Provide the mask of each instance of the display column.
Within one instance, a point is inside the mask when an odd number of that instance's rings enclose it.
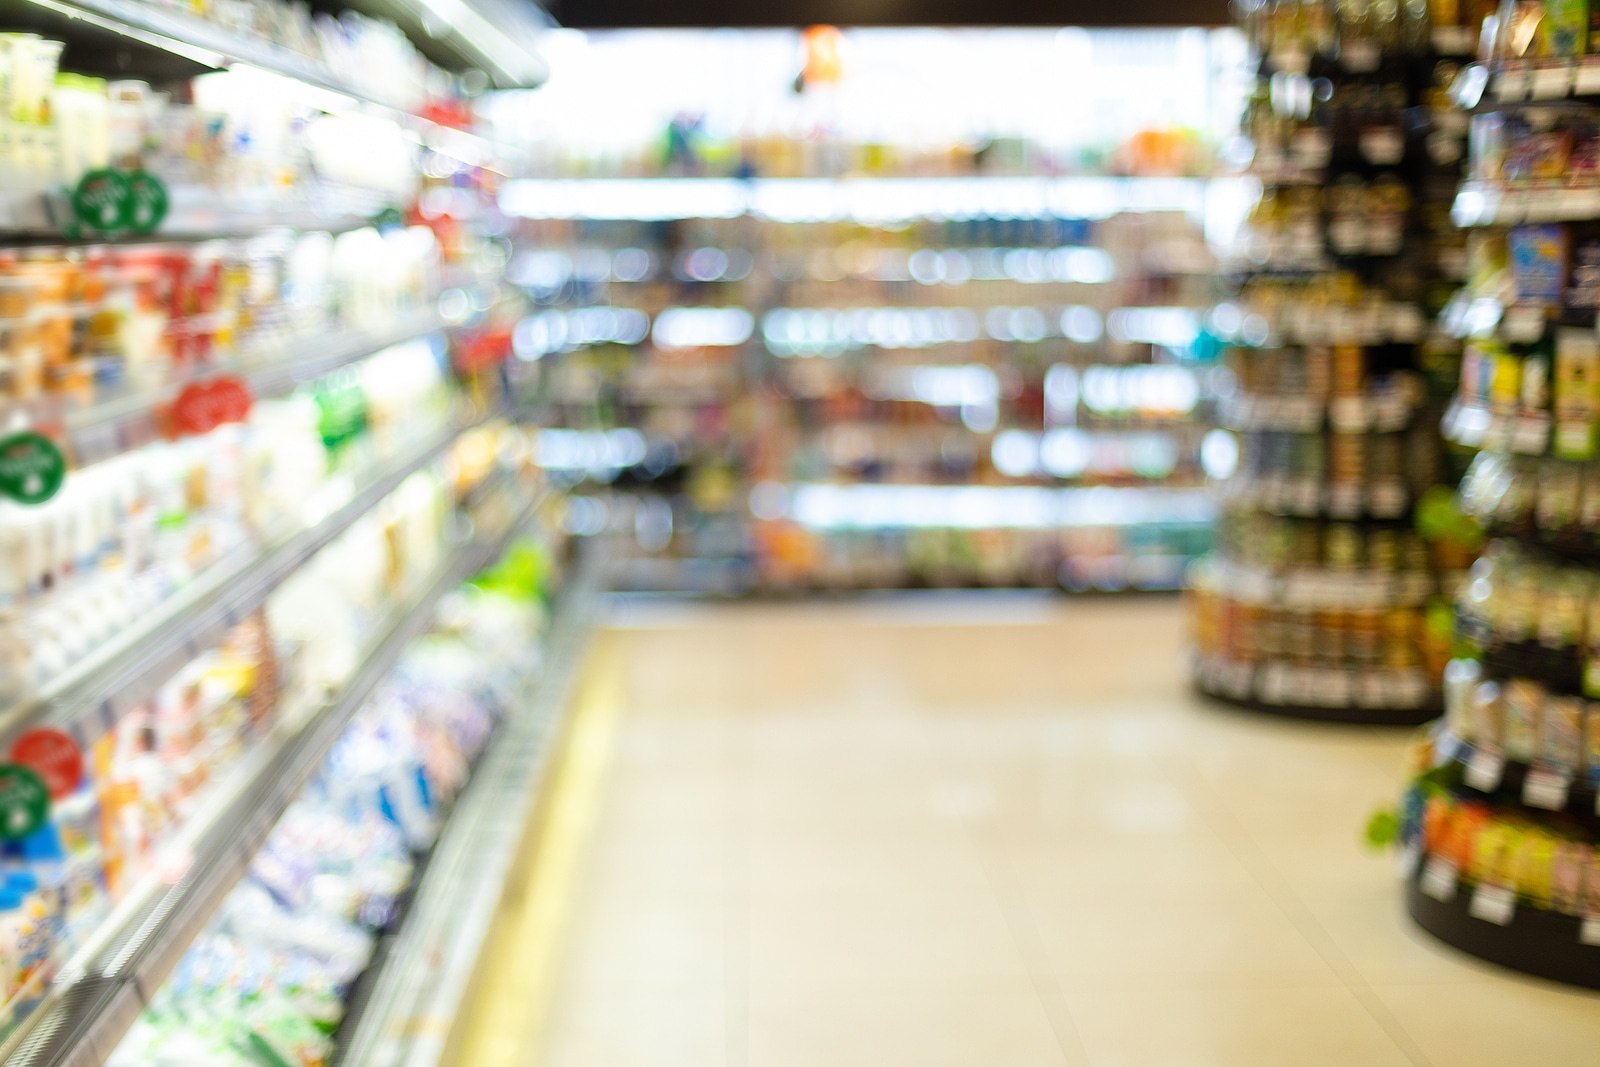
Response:
[[[1438,419],[1458,361],[1459,344],[1430,325],[1462,270],[1461,240],[1447,216],[1464,151],[1466,124],[1449,109],[1447,95],[1471,38],[1457,27],[1391,20],[1360,6],[1261,5],[1245,14],[1246,29],[1261,58],[1257,88],[1244,121],[1253,146],[1250,169],[1263,189],[1223,275],[1234,295],[1214,310],[1211,324],[1226,343],[1234,391],[1219,404],[1219,422],[1237,438],[1237,465],[1217,486],[1222,501],[1216,552],[1196,566],[1190,582],[1196,641],[1195,681],[1202,694],[1300,718],[1413,725],[1437,714],[1449,632],[1449,591],[1471,557],[1472,540],[1450,504],[1451,460],[1438,438]]]

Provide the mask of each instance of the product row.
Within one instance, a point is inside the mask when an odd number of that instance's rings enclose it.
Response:
[[[239,882],[108,1062],[116,1065],[173,1061],[258,1065],[267,1049],[277,1064],[328,1063],[355,982],[372,961],[379,938],[402,919],[406,894],[500,720],[518,713],[541,662],[542,606],[548,567],[542,544],[524,543],[478,587],[468,586],[443,604],[433,634],[414,643],[335,744],[312,781],[279,821]]]
[[[279,400],[255,402],[242,422],[230,422],[202,435],[148,445],[66,474],[58,493],[41,503],[0,502],[0,700],[24,699],[124,630],[237,548],[271,545],[316,522],[380,468],[435,439],[448,425],[450,405],[441,344],[426,340],[396,346]]]
[[[27,401],[52,394],[79,405],[120,391],[160,385],[231,357],[262,363],[285,344],[335,330],[384,329],[404,315],[429,310],[440,285],[439,249],[431,230],[415,227],[381,232],[368,227],[343,233],[275,234],[244,241],[125,248],[51,249],[0,255],[0,398]]]
[[[1502,926],[1509,923],[1516,904],[1582,918],[1600,918],[1600,851],[1591,840],[1568,827],[1546,825],[1440,790],[1414,786],[1406,799],[1405,839],[1416,846],[1423,863],[1420,888],[1430,896],[1448,902],[1464,886],[1475,890],[1473,915]]]
[[[1237,473],[1222,486],[1223,499],[1242,504],[1253,504],[1273,513],[1314,516],[1400,518],[1407,512],[1412,500],[1436,482],[1441,467],[1436,434],[1425,425],[1406,433],[1251,433],[1243,435]]]
[[[1385,608],[1324,597],[1320,605],[1252,602],[1235,599],[1231,591],[1208,586],[1203,575],[1192,588],[1196,648],[1201,657],[1250,664],[1284,663],[1291,666],[1360,669],[1420,670],[1436,683],[1441,678],[1449,649],[1448,625],[1441,627],[1438,612],[1419,604],[1398,604]]]
[[[1484,451],[1475,458],[1463,481],[1459,498],[1464,512],[1490,529],[1579,556],[1600,551],[1600,464],[1548,458],[1536,459]]]

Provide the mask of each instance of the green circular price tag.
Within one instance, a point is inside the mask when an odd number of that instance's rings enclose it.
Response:
[[[127,175],[128,196],[122,215],[123,226],[141,234],[153,232],[165,218],[169,207],[169,197],[163,182],[151,172],[140,170]]]
[[[54,496],[65,479],[66,461],[61,449],[47,437],[30,430],[0,438],[0,493],[24,504],[40,504]]]
[[[50,797],[46,783],[37,772],[19,763],[0,763],[0,840],[16,840],[27,837],[42,827],[48,819],[50,808]]]
[[[104,230],[113,230],[124,227],[127,208],[132,196],[128,178],[120,172],[109,169],[99,169],[85,174],[72,194],[71,201],[75,216],[84,226]]]

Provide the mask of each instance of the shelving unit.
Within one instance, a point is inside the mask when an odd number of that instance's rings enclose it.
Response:
[[[1592,898],[1600,876],[1586,866],[1600,836],[1596,650],[1594,583],[1600,564],[1596,528],[1595,399],[1588,361],[1595,334],[1595,302],[1584,259],[1600,215],[1600,188],[1572,139],[1597,117],[1597,58],[1557,20],[1526,40],[1499,39],[1489,60],[1466,68],[1452,92],[1458,104],[1471,112],[1474,150],[1451,210],[1453,221],[1472,233],[1466,285],[1447,304],[1440,326],[1464,345],[1459,385],[1441,424],[1445,439],[1473,457],[1459,490],[1460,509],[1488,534],[1488,545],[1455,598],[1455,659],[1446,671],[1445,718],[1419,746],[1401,810],[1401,840],[1416,869],[1405,885],[1406,907],[1418,925],[1451,946],[1500,965],[1561,982],[1600,989],[1600,929]],[[1551,151],[1540,160],[1529,152],[1544,138]]]
[[[1431,26],[1412,11],[1364,24],[1343,9],[1255,4],[1240,8],[1259,58],[1259,85],[1247,118],[1262,195],[1235,250],[1222,259],[1238,293],[1213,311],[1238,386],[1218,403],[1219,423],[1238,440],[1238,466],[1219,486],[1218,551],[1191,578],[1196,632],[1195,681],[1201,693],[1252,708],[1305,718],[1414,725],[1437,714],[1446,642],[1436,622],[1465,558],[1418,517],[1451,473],[1434,427],[1457,341],[1430,326],[1439,309],[1439,286],[1465,259],[1445,212],[1465,147],[1466,124],[1444,95],[1474,35],[1461,26]]]
[[[475,353],[467,387],[448,399],[448,416],[435,426],[432,410],[356,452],[377,459],[345,462],[290,514],[270,516],[129,625],[31,690],[27,700],[0,711],[0,741],[40,727],[63,731],[86,753],[245,619],[263,615],[269,600],[326,549],[396,507],[397,491],[422,486],[454,509],[438,564],[428,574],[391,574],[377,613],[359,632],[354,665],[331,694],[280,701],[270,725],[190,797],[192,805],[87,929],[63,942],[40,996],[0,1023],[0,1062],[12,1067],[83,1067],[103,1063],[152,999],[314,773],[412,641],[434,623],[441,601],[535,526],[549,528],[560,494],[535,484],[502,455],[478,481],[469,476],[464,442],[502,428],[523,411],[482,353]],[[169,360],[176,369],[156,385],[105,384],[45,393],[19,386],[18,399],[0,400],[0,419],[54,436],[74,469],[152,444],[170,432],[164,411],[189,386],[235,377],[255,402],[282,398],[407,342],[430,340],[434,359],[506,309],[496,275],[469,261],[451,261],[442,272],[461,300],[393,298],[377,287],[343,321],[382,324],[334,326],[312,335],[258,316],[247,344],[215,356]],[[421,156],[434,153],[467,170],[497,168],[497,146],[447,116],[418,114],[351,70],[167,5],[129,0],[29,0],[8,10],[6,29],[30,30],[66,42],[62,69],[175,83],[206,71],[245,67],[284,83],[299,107],[395,125]],[[194,244],[296,230],[338,233],[367,226],[392,197],[352,186],[296,188],[288,199],[175,186],[169,214],[153,234],[81,233],[62,223],[66,192],[0,197],[0,251],[46,246],[69,258],[132,245],[185,252]],[[592,567],[563,591],[556,628],[567,666],[530,680],[523,698],[544,710],[509,720],[481,761],[482,773],[439,855],[464,851],[506,812],[483,805],[532,788],[540,769],[538,741],[561,708],[558,694],[578,652],[595,587]],[[487,40],[491,56],[474,55],[472,19],[483,19],[469,3],[421,49],[486,70],[493,85],[532,85],[542,79],[542,60],[515,40]],[[414,892],[418,915],[433,914],[461,862],[453,859]],[[477,194],[475,186],[447,190],[458,199]],[[494,876],[474,852],[478,875]],[[365,984],[392,980],[375,970]]]
[[[276,587],[391,493],[412,474],[434,462],[469,429],[485,424],[500,411],[469,417],[381,467],[319,521],[308,527],[246,548],[205,571],[194,582],[132,627],[56,678],[32,701],[0,716],[0,738],[10,737],[32,726],[44,724],[70,732],[85,749],[182,666],[261,605]]]
[[[494,561],[547,497],[529,498],[512,522],[457,546],[439,572],[413,600],[390,618],[368,649],[357,672],[333,699],[287,733],[258,744],[215,805],[192,820],[178,845],[189,860],[177,881],[154,876],[131,892],[75,960],[68,963],[46,1002],[16,1035],[4,1063],[18,1065],[94,1064],[102,1061],[155,992],[225,894],[242,875],[267,834],[408,642],[426,626],[438,601],[462,581]]]

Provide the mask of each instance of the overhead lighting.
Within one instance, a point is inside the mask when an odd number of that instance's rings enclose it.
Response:
[[[657,315],[652,332],[653,341],[659,348],[672,349],[699,347],[736,346],[748,340],[753,332],[754,322],[752,315],[745,308],[675,307],[666,309]]]

